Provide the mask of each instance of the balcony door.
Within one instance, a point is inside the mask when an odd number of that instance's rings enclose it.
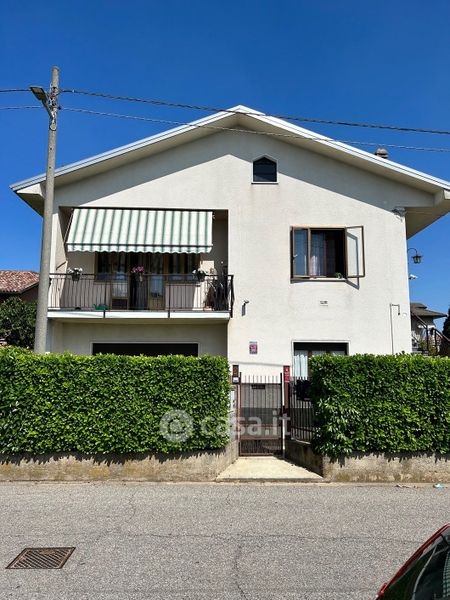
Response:
[[[167,284],[176,282],[182,285],[196,280],[192,272],[200,266],[200,255],[189,253],[147,253],[103,252],[96,254],[96,280],[113,280],[113,306],[122,309],[127,308],[133,310],[165,310],[166,303]]]
[[[164,274],[165,270],[164,267],[167,262],[167,255],[156,253],[148,254],[148,270],[149,274],[148,291],[148,305],[150,310],[160,310],[165,308],[165,295]]]

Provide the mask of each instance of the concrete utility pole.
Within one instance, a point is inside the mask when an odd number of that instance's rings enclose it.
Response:
[[[42,88],[34,86],[30,88],[34,95],[43,105],[49,115],[49,125],[45,196],[43,217],[39,283],[36,321],[34,353],[39,354],[44,354],[46,350],[47,328],[48,297],[49,289],[52,228],[54,192],[54,178],[56,151],[56,142],[59,84],[59,68],[55,66],[52,71],[52,80],[49,92],[45,92]]]

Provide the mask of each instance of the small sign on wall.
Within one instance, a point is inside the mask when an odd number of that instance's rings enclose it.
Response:
[[[290,366],[283,366],[283,370],[284,380],[285,383],[289,383],[290,381]]]
[[[258,343],[255,341],[250,341],[249,344],[249,354],[258,354]]]
[[[239,369],[239,365],[235,364],[233,365],[232,366],[232,383],[235,384],[239,384],[240,382]]]

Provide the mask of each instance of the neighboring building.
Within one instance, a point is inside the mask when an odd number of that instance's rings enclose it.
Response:
[[[296,375],[306,376],[308,356],[321,352],[382,354],[411,351],[411,341],[406,240],[450,211],[450,183],[241,106],[62,168],[56,171],[50,293],[48,350],[84,354],[100,352],[223,354],[244,373],[279,373],[282,365],[292,365]],[[12,190],[42,215],[45,177],[40,176],[13,185]]]
[[[19,297],[22,300],[31,302],[37,300],[39,278],[39,274],[33,271],[4,270],[0,270],[0,303],[13,296]]]
[[[411,317],[411,322],[412,344],[413,351],[418,352],[426,352],[430,353],[433,349],[438,352],[440,347],[442,334],[433,320],[447,317],[447,314],[428,309],[427,306],[421,303],[410,303]]]

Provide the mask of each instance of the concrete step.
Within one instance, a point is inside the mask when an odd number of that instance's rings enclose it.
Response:
[[[254,457],[240,457],[216,478],[216,482],[282,482],[301,483],[324,482],[323,478],[319,475],[315,473],[288,461],[274,456],[261,457],[256,456]]]

